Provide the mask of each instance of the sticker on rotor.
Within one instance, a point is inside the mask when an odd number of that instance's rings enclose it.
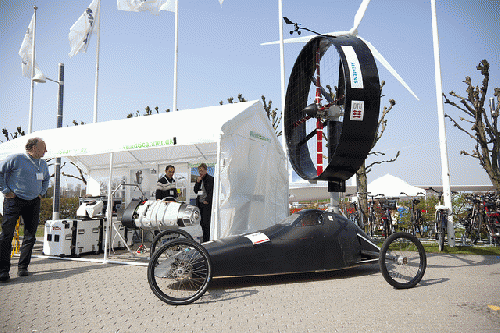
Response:
[[[342,50],[345,54],[349,69],[350,75],[351,88],[364,89],[362,74],[359,61],[357,55],[352,46],[342,46]]]
[[[364,117],[364,101],[358,101],[352,100],[351,105],[350,120],[359,121],[363,121]]]
[[[270,241],[270,240],[265,234],[258,232],[260,233],[255,233],[244,236],[247,237],[254,245]]]

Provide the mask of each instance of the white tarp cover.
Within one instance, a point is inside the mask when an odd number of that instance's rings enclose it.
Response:
[[[401,179],[389,174],[387,174],[381,177],[380,177],[368,184],[368,191],[373,195],[380,194],[384,194],[388,198],[405,197],[406,195],[400,193],[403,192],[410,196],[417,196],[418,193],[425,194],[425,190],[421,188],[413,186],[407,183]]]
[[[288,202],[287,194],[288,182],[285,157],[281,146],[260,102],[252,101],[151,115],[40,131],[0,144],[0,162],[9,155],[24,151],[24,146],[28,138],[39,137],[47,143],[47,152],[44,158],[64,157],[73,161],[90,174],[94,171],[107,174],[110,164],[110,153],[113,153],[113,170],[131,170],[161,164],[213,162],[219,160],[216,166],[214,202],[212,214],[212,234],[214,238],[254,231],[278,223],[287,216]]]

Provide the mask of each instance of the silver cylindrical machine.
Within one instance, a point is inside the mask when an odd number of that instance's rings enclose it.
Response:
[[[201,218],[200,211],[198,207],[175,201],[149,200],[147,201],[132,201],[125,210],[121,221],[123,225],[129,228],[151,230],[159,230],[166,229],[170,227],[184,227],[188,226],[199,225]]]

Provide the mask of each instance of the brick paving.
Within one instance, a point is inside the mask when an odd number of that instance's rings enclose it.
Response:
[[[0,284],[0,332],[245,332],[496,332],[500,331],[500,313],[495,307],[500,307],[500,256],[470,256],[429,254],[426,274],[421,284],[411,290],[395,290],[386,283],[375,264],[371,264],[333,272],[287,275],[283,276],[215,279],[206,294],[198,301],[186,306],[169,306],[155,297],[148,286],[146,267],[42,258],[34,258],[30,267],[31,276],[17,277],[16,258],[12,260],[11,282]]]

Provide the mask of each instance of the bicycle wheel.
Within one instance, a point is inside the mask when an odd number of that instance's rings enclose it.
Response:
[[[373,237],[375,236],[376,232],[376,224],[375,215],[372,213],[371,212],[370,219],[370,236]]]
[[[420,282],[425,273],[426,265],[426,256],[424,247],[416,237],[408,233],[401,232],[392,234],[384,243],[380,251],[379,264],[382,274],[386,281],[392,286],[397,289],[407,289],[413,287]]]
[[[157,235],[154,238],[151,245],[150,252],[150,258],[152,257],[156,249],[160,247],[170,241],[181,238],[190,239],[192,240],[193,238],[189,233],[183,230],[179,229],[177,230],[166,230],[161,232]]]
[[[445,237],[447,229],[446,227],[447,225],[447,215],[442,213],[438,215],[440,215],[439,222],[439,226],[438,243],[439,251],[443,251],[444,249]]]
[[[212,277],[212,267],[209,255],[205,248],[193,240],[180,238],[167,243],[158,249],[153,255],[148,266],[148,282],[154,294],[161,300],[172,305],[184,305],[192,303],[201,297],[207,289]]]

